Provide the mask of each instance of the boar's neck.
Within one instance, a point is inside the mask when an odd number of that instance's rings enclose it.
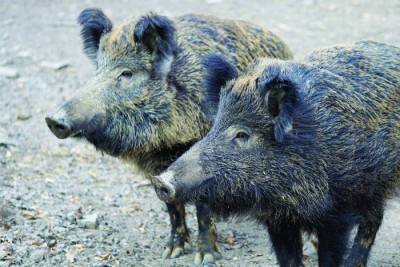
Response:
[[[171,163],[173,162],[192,146],[195,141],[184,144],[177,144],[174,146],[166,148],[155,149],[150,151],[146,151],[145,149],[132,152],[128,155],[124,155],[123,159],[139,168],[139,172],[140,171],[146,176],[158,175],[164,170],[168,168]]]

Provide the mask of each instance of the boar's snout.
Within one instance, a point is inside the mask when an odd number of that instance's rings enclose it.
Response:
[[[168,171],[160,175],[153,178],[153,183],[155,187],[156,191],[157,194],[160,199],[165,202],[170,202],[174,200],[175,199],[176,191],[175,187],[173,183],[174,175],[172,171]]]
[[[46,116],[45,120],[48,126],[51,131],[57,138],[64,139],[70,137],[72,134],[72,125],[70,121],[62,110],[60,110],[60,111],[50,116]]]
[[[153,183],[156,189],[156,193],[160,199],[166,202],[171,202],[175,200],[186,202],[192,202],[197,197],[191,192],[211,179],[206,174],[201,163],[200,156],[201,150],[198,142],[179,158],[165,171],[158,176],[153,177]]]

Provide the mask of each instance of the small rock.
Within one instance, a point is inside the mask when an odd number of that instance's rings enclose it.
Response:
[[[17,116],[17,120],[22,120],[20,121],[28,120],[33,117],[31,116],[33,115],[27,114],[18,114]]]
[[[7,78],[14,79],[18,78],[19,76],[19,74],[17,70],[13,68],[2,66],[0,66],[0,76],[3,76]]]
[[[40,262],[40,261],[44,260],[47,254],[47,253],[46,249],[40,248],[42,249],[37,249],[32,252],[31,255],[31,259],[36,263]]]
[[[17,223],[18,221],[18,216],[17,211],[15,207],[12,203],[8,201],[4,201],[0,206],[0,227],[5,227],[3,228],[9,229],[11,226],[12,225]]]
[[[41,66],[45,68],[49,68],[55,70],[60,70],[68,67],[69,65],[69,63],[67,62],[61,62],[63,61],[57,62],[44,61],[40,63],[40,67]]]
[[[51,248],[56,246],[57,245],[57,241],[55,237],[52,236],[48,238],[47,243],[47,247]]]
[[[80,220],[79,221],[79,226],[86,229],[97,229],[97,228],[99,224],[99,219],[97,214],[90,214],[85,216]]]
[[[31,53],[29,51],[23,50],[25,51],[21,51],[17,53],[17,57],[23,58],[27,58],[31,56]]]
[[[27,241],[27,243],[33,246],[38,246],[38,247],[42,245],[43,244],[41,240],[29,240],[31,241]]]

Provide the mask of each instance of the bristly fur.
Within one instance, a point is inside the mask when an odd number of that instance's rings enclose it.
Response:
[[[202,59],[205,55],[216,53],[224,57],[240,71],[244,70],[250,62],[259,57],[286,59],[292,58],[292,53],[285,43],[273,33],[255,25],[246,22],[221,19],[209,16],[189,15],[173,18],[152,14],[112,27],[108,18],[98,9],[90,9],[82,12],[79,21],[82,26],[82,34],[85,52],[96,63],[96,74],[79,93],[76,97],[67,102],[63,107],[65,119],[71,122],[75,137],[85,138],[99,150],[132,163],[147,176],[157,175],[181,155],[195,142],[205,135],[213,122],[205,115],[216,110],[209,110],[201,104],[205,93],[202,85],[204,73]],[[203,203],[196,203],[196,207],[199,227],[197,252],[204,256],[216,252],[216,229],[209,209]],[[188,232],[185,221],[185,210],[182,202],[167,203],[172,227],[171,236],[167,244],[167,252],[184,246],[184,242],[188,239]]]
[[[273,118],[274,122],[274,132],[275,138],[278,142],[282,143],[285,135],[291,131],[293,127],[293,119],[295,110],[299,108],[300,102],[298,91],[290,81],[281,80],[277,78],[268,83],[262,82],[261,87],[261,94],[264,95],[265,101],[269,112]]]
[[[147,174],[156,174],[167,167],[179,154],[173,153],[173,147],[191,144],[203,136],[211,126],[211,120],[207,115],[216,111],[215,98],[213,102],[214,109],[206,108],[212,106],[203,101],[206,91],[203,87],[204,68],[202,64],[204,56],[216,53],[226,58],[227,62],[233,62],[239,71],[257,57],[263,56],[286,59],[292,56],[291,52],[279,38],[270,32],[245,22],[235,22],[203,16],[188,15],[172,19],[154,14],[144,16],[135,21],[130,21],[118,26],[101,28],[99,21],[109,21],[101,11],[96,9],[90,9],[82,12],[80,19],[85,33],[93,32],[100,35],[83,35],[85,48],[96,61],[98,73],[81,95],[67,105],[67,112],[73,121],[75,117],[79,118],[79,128],[83,134],[79,135],[86,138],[100,150],[112,155],[121,157],[132,162]],[[133,73],[132,81],[125,81],[119,74],[129,68]],[[170,160],[161,159],[156,155],[165,155],[164,150],[171,156]],[[125,82],[130,88],[118,88]],[[218,63],[221,59],[214,58],[214,65]],[[93,23],[99,27],[86,28]],[[233,73],[225,73],[233,77],[237,74]],[[86,114],[81,111],[83,106]]]
[[[220,95],[220,89],[225,86],[228,81],[237,78],[238,73],[235,67],[220,55],[212,54],[205,57],[202,63],[206,71],[204,78],[204,97],[202,103],[203,109],[208,117],[213,120],[215,115],[217,111]]]
[[[173,58],[176,54],[177,50],[176,35],[176,30],[171,20],[164,16],[153,14],[141,17],[137,23],[134,30],[134,38],[135,42],[143,44],[145,48],[156,55],[155,62],[158,73],[164,77],[168,74]]]
[[[103,34],[111,31],[112,27],[112,23],[111,22],[100,9],[94,8],[87,8],[81,12],[78,18],[78,23],[82,26],[81,30],[81,34],[83,41],[84,46],[84,50],[87,55],[92,61],[96,62],[96,57],[100,39]]]
[[[166,17],[153,14],[149,14],[151,15],[141,17],[135,27],[134,34],[134,38],[135,42],[144,44],[146,48],[153,52],[158,51],[164,56],[172,56],[176,51],[177,47],[175,34],[176,30],[173,25],[172,21]]]
[[[382,220],[386,200],[400,184],[400,48],[366,40],[350,46],[340,46],[319,50],[313,53],[302,63],[268,60],[260,60],[250,67],[236,79],[222,88],[218,112],[213,126],[205,138],[194,145],[182,156],[168,168],[167,172],[175,174],[168,180],[174,187],[176,198],[181,201],[203,201],[220,214],[250,214],[267,226],[280,266],[302,266],[302,250],[301,231],[315,231],[319,240],[319,266],[366,266],[369,253]],[[350,230],[358,224],[357,232],[351,250],[347,251]]]

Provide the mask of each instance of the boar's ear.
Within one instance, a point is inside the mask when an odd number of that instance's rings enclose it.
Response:
[[[142,44],[147,50],[154,54],[155,58],[155,70],[162,78],[166,78],[171,66],[172,61],[177,49],[175,30],[173,22],[166,17],[153,14],[140,18],[134,29],[134,36],[135,42]]]
[[[285,135],[292,130],[293,118],[295,110],[299,103],[299,96],[295,86],[291,81],[280,80],[278,77],[272,80],[265,83],[261,82],[259,84],[261,94],[265,101],[266,106],[269,113],[273,119],[274,123],[274,133],[276,141],[283,142]]]
[[[81,35],[83,40],[84,50],[87,55],[90,59],[96,63],[96,58],[100,40],[102,34],[109,32],[112,28],[112,24],[108,17],[99,9],[95,8],[88,8],[83,10],[80,14],[78,18],[78,22],[82,27],[81,31]]]
[[[205,73],[203,82],[204,92],[204,97],[202,103],[202,108],[204,112],[212,122],[217,112],[220,96],[221,87],[224,87],[228,81],[235,79],[238,75],[236,68],[221,56],[214,54],[210,54],[203,59],[203,65],[205,69]]]

